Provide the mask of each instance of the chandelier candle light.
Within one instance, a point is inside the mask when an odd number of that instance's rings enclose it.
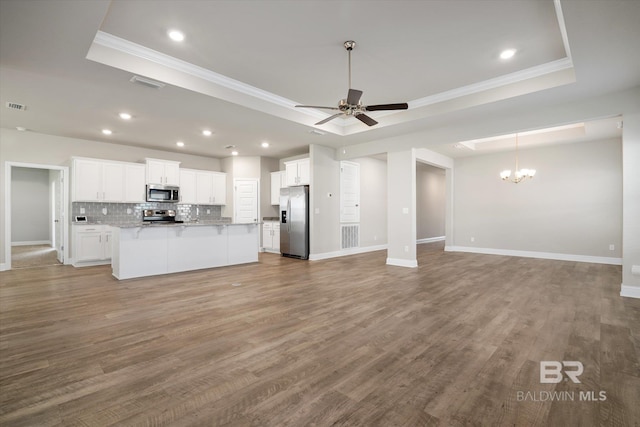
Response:
[[[516,134],[516,147],[515,170],[515,174],[514,178],[511,178],[511,170],[505,170],[500,173],[501,179],[505,181],[509,181],[517,184],[518,183],[527,178],[533,178],[536,172],[536,169],[518,169],[518,134]]]

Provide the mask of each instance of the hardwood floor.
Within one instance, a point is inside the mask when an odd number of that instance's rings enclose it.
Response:
[[[4,426],[202,425],[225,426],[429,426],[434,425],[585,426],[636,426],[640,425],[640,300],[620,298],[621,267],[615,266],[471,254],[442,252],[442,243],[419,245],[419,269],[385,266],[385,251],[309,263],[261,253],[260,263],[118,282],[110,274],[110,267],[48,267],[0,273],[0,424]],[[540,361],[579,361],[585,366],[579,383],[540,384]],[[588,401],[580,396],[597,396],[604,391],[605,401]]]

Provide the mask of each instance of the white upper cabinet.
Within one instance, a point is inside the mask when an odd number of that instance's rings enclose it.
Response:
[[[119,203],[123,202],[136,203],[145,202],[145,166],[141,164],[81,158],[72,158],[72,201],[99,202],[112,202]]]
[[[279,205],[280,201],[280,189],[286,187],[287,187],[286,176],[287,178],[286,171],[279,171],[275,172],[271,172],[271,205]]]
[[[122,202],[124,197],[124,165],[120,162],[109,162],[92,159],[81,159],[77,158],[72,161],[73,176],[72,191],[72,201],[105,202]]]
[[[181,203],[189,204],[212,205],[226,205],[226,174],[218,172],[184,169],[180,169],[180,183]]]
[[[213,204],[214,195],[213,194],[213,177],[212,173],[208,172],[196,172],[196,199],[198,204],[206,205]]]
[[[180,168],[180,203],[189,204],[197,204],[196,193],[196,171],[187,169]]]
[[[308,158],[285,162],[286,182],[286,186],[307,185],[310,183],[310,159]]]
[[[164,185],[179,186],[180,182],[180,170],[179,166],[180,162],[146,158],[146,160],[147,184],[159,184]]]
[[[84,159],[73,159],[72,164],[72,201],[102,201],[102,162],[96,160]]]
[[[213,173],[213,204],[218,205],[226,205],[226,173]]]
[[[107,202],[122,202],[124,198],[124,166],[120,163],[102,163],[102,188],[103,196],[102,201]]]
[[[145,187],[146,175],[146,167],[142,164],[128,163],[124,165],[124,202],[133,203],[141,203],[146,201]]]

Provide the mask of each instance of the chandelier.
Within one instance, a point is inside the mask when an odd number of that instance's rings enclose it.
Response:
[[[515,169],[515,173],[513,178],[511,178],[512,170],[503,170],[500,174],[501,179],[505,181],[509,181],[517,184],[527,178],[533,178],[536,172],[536,169],[518,169],[518,134],[516,134],[516,144]]]

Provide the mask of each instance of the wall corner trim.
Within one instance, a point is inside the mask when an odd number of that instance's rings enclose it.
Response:
[[[387,258],[386,261],[386,265],[396,266],[403,267],[412,268],[416,268],[418,267],[417,260],[396,259],[394,258]]]
[[[636,286],[630,286],[622,284],[621,285],[620,297],[636,298],[640,299],[640,287]]]

